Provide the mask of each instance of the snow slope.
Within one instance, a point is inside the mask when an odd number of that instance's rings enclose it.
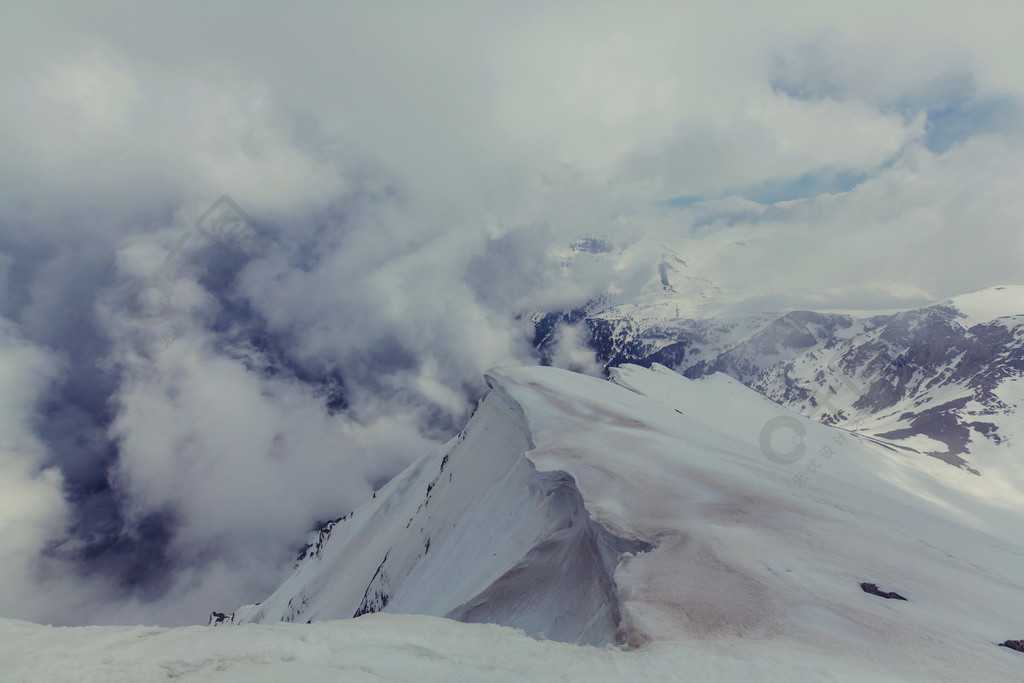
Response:
[[[374,611],[408,612],[511,625],[545,638],[593,644],[622,643],[643,652],[669,642],[719,652],[723,646],[755,652],[801,650],[832,661],[835,667],[928,680],[1021,680],[1024,656],[996,644],[1024,636],[1024,549],[1018,527],[1024,512],[1024,479],[1016,472],[994,482],[789,412],[723,375],[691,381],[666,368],[626,366],[613,371],[614,383],[550,368],[492,371],[487,378],[492,390],[462,434],[435,453],[424,456],[351,516],[317,535],[291,578],[263,604],[242,608],[226,619],[235,623],[336,619]],[[904,595],[905,601],[889,600],[864,592],[862,582]],[[798,450],[795,460],[766,457]]]
[[[600,645],[615,641],[619,621],[618,604],[611,576],[619,553],[643,549],[646,545],[617,538],[592,523],[570,478],[559,472],[539,473],[523,454],[532,446],[528,427],[517,405],[499,390],[484,399],[469,427],[436,453],[427,454],[375,494],[375,500],[316,535],[293,576],[264,603],[237,609],[231,620],[235,623],[337,619],[381,611],[448,616],[464,621],[497,622],[560,640]]]
[[[1017,316],[1023,316],[1022,307],[1024,300],[1024,285],[1003,285],[956,297],[948,301],[948,304],[961,312],[963,316],[962,324],[966,327],[989,322],[1001,318]]]

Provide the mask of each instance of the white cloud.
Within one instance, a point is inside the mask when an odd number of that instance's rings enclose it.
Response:
[[[25,586],[31,583],[38,571],[40,551],[63,533],[67,512],[62,493],[62,478],[58,468],[48,466],[49,453],[34,432],[35,410],[60,372],[62,364],[52,355],[21,338],[15,326],[5,319],[0,318],[0,450],[0,563],[4,568],[0,581],[0,611],[21,618],[36,614],[25,593]]]

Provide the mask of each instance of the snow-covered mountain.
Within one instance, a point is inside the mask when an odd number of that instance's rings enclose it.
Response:
[[[465,430],[437,452],[426,455],[376,493],[367,505],[317,531],[299,556],[296,573],[267,601],[237,610],[232,617],[213,617],[238,623],[349,618],[380,611],[444,616],[468,622],[500,623],[563,641],[600,645],[622,640],[620,606],[613,576],[621,555],[651,548],[643,539],[621,537],[591,520],[574,480],[566,471],[539,471],[524,454],[533,447],[530,427],[517,401],[506,390],[499,372],[487,378],[492,388]]]
[[[649,369],[628,365],[611,369],[612,382],[551,368],[494,370],[487,377],[491,389],[462,433],[435,452],[425,454],[360,508],[311,535],[292,576],[266,600],[211,619],[218,623],[316,622],[380,612],[412,613],[512,626],[538,637],[595,645],[619,644],[649,652],[658,642],[699,644],[713,651],[769,647],[833,660],[838,671],[849,667],[903,678],[1013,680],[1023,669],[1022,655],[997,644],[1024,635],[1024,546],[1017,531],[1024,508],[1024,475],[1018,461],[991,461],[972,474],[789,411],[721,373],[693,381],[658,364]],[[781,464],[771,453],[799,442],[800,455]]]
[[[600,303],[570,313],[535,315],[536,344],[544,354],[562,326],[583,327],[587,339],[606,369],[628,362],[643,365],[659,362],[691,378],[719,372],[727,374],[780,404],[827,422],[873,436],[900,449],[932,456],[976,473],[976,458],[1008,446],[1024,409],[1024,285],[996,287],[920,309],[876,315],[799,311],[777,314],[736,314],[696,317],[680,314],[674,293],[661,301],[603,308]]]

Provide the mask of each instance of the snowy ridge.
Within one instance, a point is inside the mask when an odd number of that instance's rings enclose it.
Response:
[[[591,644],[615,642],[620,619],[617,594],[611,577],[620,554],[645,549],[646,545],[617,538],[589,520],[571,476],[560,471],[538,473],[524,453],[533,447],[526,421],[516,401],[490,378],[495,389],[484,399],[466,429],[437,452],[426,455],[378,492],[373,501],[312,537],[310,551],[300,561],[295,574],[264,603],[241,608],[225,620],[236,623],[347,618],[382,611],[448,616],[465,622],[495,622],[513,626],[554,639]]]
[[[294,576],[262,604],[237,610],[234,622],[348,618],[367,611],[408,612],[511,625],[537,636],[582,643],[623,643],[645,651],[660,641],[804,648],[836,660],[836,667],[866,667],[907,678],[1012,680],[1020,672],[1018,654],[997,645],[1024,632],[1024,546],[1011,540],[1022,511],[1024,486],[1018,470],[992,484],[933,459],[914,458],[868,439],[791,413],[724,375],[691,381],[663,367],[624,366],[608,382],[547,367],[490,372],[491,390],[464,432],[436,453],[426,455],[330,532],[319,551],[301,562]],[[810,469],[811,456],[785,467],[768,459],[757,444],[763,425],[779,415],[800,422],[810,453],[835,452]],[[888,600],[861,587],[873,584],[908,600]]]

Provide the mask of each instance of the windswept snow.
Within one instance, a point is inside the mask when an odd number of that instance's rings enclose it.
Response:
[[[616,573],[627,627],[652,639],[715,638],[737,635],[758,639],[793,638],[845,657],[883,661],[894,671],[927,671],[937,677],[970,661],[974,667],[994,666],[993,677],[1012,675],[989,650],[1001,633],[1024,631],[1024,550],[1019,543],[990,536],[971,521],[998,519],[996,506],[955,493],[952,481],[917,492],[930,478],[920,461],[806,419],[806,458],[788,467],[769,462],[752,438],[767,416],[786,412],[727,378],[691,382],[662,367],[650,371],[627,366],[615,378],[634,392],[624,394],[614,385],[564,373],[520,369],[500,376],[507,391],[524,407],[537,448],[527,454],[540,470],[565,470],[573,475],[593,519],[618,535],[651,541],[655,550],[623,560]],[[860,582],[876,582],[911,598],[898,606],[862,593]],[[1021,514],[1021,502],[996,528],[1010,534]],[[817,453],[827,443],[833,454],[827,459]],[[807,475],[799,486],[792,480],[797,471]]]

